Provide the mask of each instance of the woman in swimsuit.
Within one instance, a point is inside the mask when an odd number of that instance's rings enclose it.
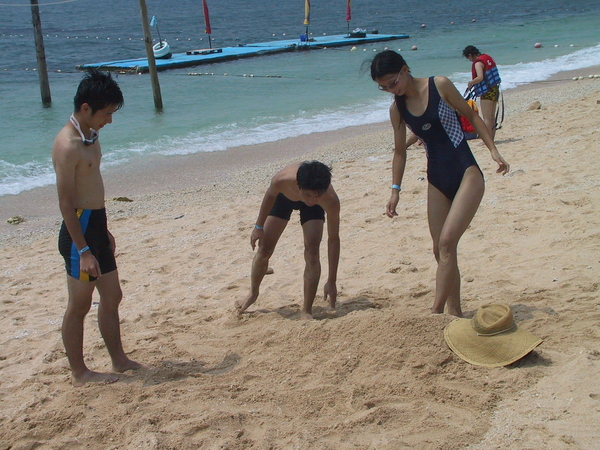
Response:
[[[371,62],[371,76],[381,90],[394,94],[395,100],[390,109],[390,117],[394,132],[394,152],[392,170],[392,188],[391,197],[386,207],[386,215],[391,218],[395,216],[406,162],[406,148],[418,138],[424,142],[427,155],[428,199],[427,206],[429,227],[433,242],[433,249],[437,264],[435,300],[430,312],[443,314],[446,304],[448,314],[463,317],[460,302],[460,276],[457,260],[457,247],[460,239],[474,217],[484,193],[484,179],[464,136],[456,112],[466,116],[490,151],[492,157],[498,164],[497,173],[506,174],[509,170],[509,166],[499,153],[484,122],[469,106],[452,83],[445,77],[413,78],[403,57],[394,51],[387,50],[378,54]],[[406,125],[414,135],[406,142]]]

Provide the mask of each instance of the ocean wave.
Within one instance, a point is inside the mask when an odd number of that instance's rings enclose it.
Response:
[[[108,167],[122,164],[143,155],[184,155],[205,152],[223,151],[235,147],[273,142],[318,132],[333,131],[348,127],[388,121],[388,110],[391,100],[390,96],[381,96],[374,100],[346,106],[333,110],[324,110],[316,114],[301,111],[286,117],[266,117],[251,119],[244,123],[234,123],[224,124],[189,133],[181,137],[165,136],[149,142],[135,142],[124,145],[114,145],[104,149],[103,164]],[[542,81],[561,71],[580,69],[600,65],[600,45],[579,49],[569,54],[536,62],[519,63],[512,65],[499,65],[503,89],[507,90],[524,84]],[[51,162],[48,158],[19,165],[0,160],[0,196],[18,193],[35,188],[53,184],[55,179]],[[471,77],[470,72],[455,72],[450,77],[462,93]]]
[[[7,195],[15,195],[28,190],[49,185],[55,183],[55,177],[51,162],[50,160],[42,162],[35,161],[19,165],[13,164],[0,159],[0,196]]]

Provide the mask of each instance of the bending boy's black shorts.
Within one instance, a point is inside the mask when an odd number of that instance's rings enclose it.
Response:
[[[86,242],[89,247],[91,252],[97,260],[102,274],[108,273],[116,270],[117,266],[113,251],[108,235],[106,211],[104,208],[99,210],[78,209],[77,214]],[[94,281],[96,278],[80,270],[80,264],[81,258],[75,245],[63,221],[59,234],[59,240],[58,244],[59,250],[65,261],[65,267],[68,275],[81,281]]]
[[[280,192],[277,196],[275,203],[269,214],[270,216],[274,216],[289,221],[293,210],[300,210],[300,217],[301,225],[310,220],[325,220],[325,212],[322,207],[318,205],[310,206],[301,201],[292,201],[282,194]]]

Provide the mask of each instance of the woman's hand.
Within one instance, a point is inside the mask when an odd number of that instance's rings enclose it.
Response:
[[[396,211],[396,208],[399,202],[399,193],[396,189],[392,189],[392,193],[390,199],[387,204],[386,207],[386,215],[391,218],[398,215]]]
[[[491,152],[491,155],[494,161],[498,163],[499,166],[495,173],[500,173],[504,175],[508,173],[510,169],[510,165],[504,160],[497,150]]]

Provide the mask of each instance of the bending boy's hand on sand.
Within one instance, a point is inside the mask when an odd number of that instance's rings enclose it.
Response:
[[[252,249],[255,250],[256,242],[260,240],[261,240],[264,235],[264,230],[260,230],[256,228],[254,228],[251,235],[250,241]]]
[[[329,301],[329,306],[333,309],[335,309],[336,305],[337,295],[337,288],[336,283],[333,283],[327,282],[324,287],[324,301]]]

